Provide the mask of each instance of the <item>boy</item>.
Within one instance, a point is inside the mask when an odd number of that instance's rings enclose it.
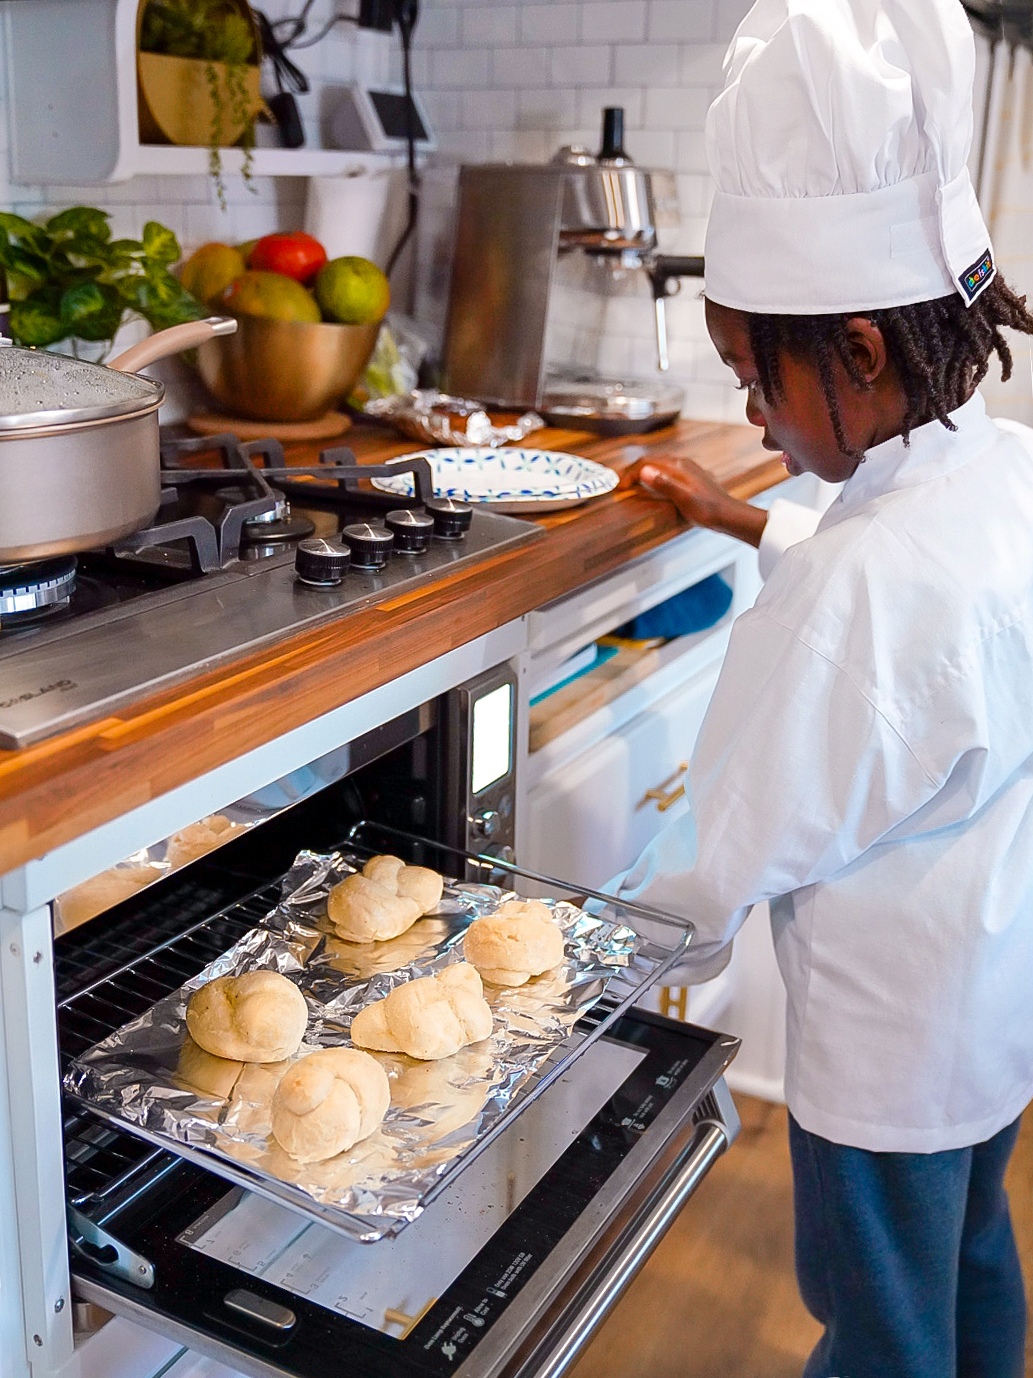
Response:
[[[790,468],[845,485],[812,536],[778,503],[770,517],[720,496],[698,472],[642,465],[640,479],[692,518],[758,543],[770,575],[755,607],[738,619],[689,772],[692,814],[659,836],[621,881],[621,894],[684,914],[696,927],[694,979],[715,975],[752,904],[770,900],[776,951],[788,994],[787,1098],[794,1172],[798,1270],[803,1298],[826,1330],[806,1369],[807,1378],[1017,1378],[1023,1371],[1025,1297],[1002,1180],[1021,1112],[1033,1095],[1033,439],[995,426],[975,390],[992,352],[1010,369],[1002,325],[1033,333],[1033,319],[998,277],[965,166],[971,134],[973,41],[957,0],[759,0],[738,30],[726,60],[726,86],[707,118],[708,153],[718,189],[706,244],[708,330],[747,394],[747,415]]]

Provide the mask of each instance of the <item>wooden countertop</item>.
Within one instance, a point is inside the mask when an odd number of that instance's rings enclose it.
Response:
[[[303,632],[123,708],[119,712],[19,751],[0,751],[0,875],[237,756],[614,569],[685,529],[673,506],[629,490],[539,519],[546,534],[528,561],[528,547],[501,554],[413,592]],[[649,435],[606,439],[583,432],[551,430],[535,433],[536,446],[582,454],[619,470],[650,452],[666,458],[689,456],[709,470],[731,493],[747,499],[784,478],[783,466],[762,449],[755,429],[684,420]],[[411,451],[415,443],[369,427],[356,427],[341,440],[370,462]],[[290,451],[291,462],[312,463],[318,450],[299,445]]]

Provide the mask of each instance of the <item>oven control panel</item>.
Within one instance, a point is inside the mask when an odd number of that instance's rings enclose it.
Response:
[[[460,820],[460,834],[453,843],[463,850],[513,861],[515,794],[516,722],[517,678],[511,666],[502,665],[466,683],[449,696],[449,751],[459,754],[448,771],[458,795],[448,813],[451,818]]]

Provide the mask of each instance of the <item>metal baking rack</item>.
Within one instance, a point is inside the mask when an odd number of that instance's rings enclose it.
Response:
[[[471,853],[362,819],[349,830],[338,850],[360,862],[379,851],[389,850],[426,865],[442,855],[450,858],[448,874],[467,872],[467,879],[514,889],[513,881],[527,882],[538,893],[559,891],[608,906],[607,918],[638,930],[636,920],[670,933],[670,946],[642,935],[629,967],[614,975],[599,1000],[516,1093],[506,1111],[439,1178],[421,1200],[424,1207],[444,1189],[643,995],[684,957],[693,929],[660,911],[536,873],[488,855]],[[69,1208],[94,1220],[106,1218],[157,1176],[173,1170],[183,1158],[233,1183],[334,1228],[350,1238],[371,1238],[369,1222],[321,1205],[298,1188],[242,1164],[149,1131],[72,1097],[66,1097],[65,1129]],[[182,985],[263,922],[279,899],[279,884],[264,883],[258,890],[177,932],[152,930],[154,941],[130,960],[106,966],[101,976],[58,1000],[60,1039],[64,1066]],[[399,1220],[379,1234],[397,1234],[405,1224]]]

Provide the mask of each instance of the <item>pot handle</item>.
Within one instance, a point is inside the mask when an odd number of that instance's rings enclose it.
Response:
[[[203,343],[217,336],[228,335],[236,332],[238,323],[234,317],[214,317],[188,322],[159,331],[125,351],[108,363],[108,367],[123,372],[136,372],[152,363]]]

